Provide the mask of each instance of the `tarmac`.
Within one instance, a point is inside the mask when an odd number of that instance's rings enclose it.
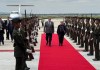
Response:
[[[12,50],[14,49],[13,44],[11,41],[12,40],[6,40],[5,38],[4,42],[5,40],[5,44],[0,46],[0,70],[15,70],[15,61],[14,54]],[[27,66],[30,67],[30,70],[38,70],[38,66],[40,54],[40,50],[41,38],[41,34],[45,33],[43,32],[43,28],[41,24],[41,22],[39,23],[41,28],[38,33],[39,33],[38,37],[37,38],[38,41],[37,46],[34,46],[35,50],[36,50],[34,54],[33,52],[34,60],[30,61],[27,61]],[[65,35],[65,39],[67,39],[72,46],[87,60],[90,64],[96,68],[96,70],[100,70],[100,61],[93,61],[93,60],[95,57],[95,55],[91,56],[89,56],[86,54],[90,52],[83,52],[84,48],[79,48],[80,45],[76,45],[76,43],[73,43],[73,42],[70,38]],[[60,23],[60,21],[63,21],[63,18],[55,19],[57,18],[51,20],[54,22],[55,32],[56,34],[57,28],[57,27]],[[47,20],[46,18],[45,22]],[[5,34],[4,37],[6,37]],[[74,56],[73,58],[75,58]]]

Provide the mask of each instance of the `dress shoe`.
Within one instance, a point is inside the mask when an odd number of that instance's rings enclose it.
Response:
[[[48,45],[51,46],[51,44]]]
[[[49,41],[49,46],[51,46],[51,43]]]
[[[60,45],[63,46],[63,44]]]
[[[82,48],[82,46],[79,46],[79,48]]]
[[[100,59],[93,59],[93,61],[99,61]]]
[[[89,56],[93,56],[93,54],[88,53],[87,55]]]
[[[25,61],[30,61],[33,60],[29,58]]]
[[[45,44],[48,45],[48,43]]]
[[[83,48],[85,46],[79,46],[79,48]]]
[[[87,52],[89,51],[83,50],[83,52]]]
[[[30,68],[29,67],[25,67],[25,70],[30,70]]]
[[[77,43],[75,41],[72,43]]]
[[[81,44],[77,44],[75,45],[79,45]]]

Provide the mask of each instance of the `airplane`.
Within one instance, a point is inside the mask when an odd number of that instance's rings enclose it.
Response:
[[[20,15],[18,11],[13,11],[11,12],[9,17],[12,18],[22,17],[21,13]]]
[[[22,15],[20,11],[22,5],[23,6],[35,6],[33,5],[24,5],[18,4],[20,5],[8,5],[6,6],[18,7],[19,7],[19,10],[17,11],[13,11],[11,12],[9,17],[12,19],[13,18],[18,18],[16,17],[22,18]]]
[[[19,10],[17,11],[11,11],[10,15],[8,16],[10,19],[10,20],[14,18],[22,18],[22,15],[20,11],[22,5],[23,7],[26,6],[35,6],[33,5],[24,5],[18,4],[16,5],[5,5],[8,6],[15,7],[19,7]],[[3,17],[2,21],[4,22],[9,19],[4,19]],[[26,11],[25,9],[25,13],[26,15]]]

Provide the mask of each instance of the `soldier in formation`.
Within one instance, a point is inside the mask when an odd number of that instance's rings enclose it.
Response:
[[[32,41],[31,37],[32,31],[35,36],[35,33],[33,32],[35,30],[35,26],[38,24],[39,26],[38,20],[37,22],[37,17],[32,17],[30,18],[22,18],[24,19],[16,18],[12,19],[12,23],[14,26],[13,34],[14,42],[14,46],[13,44],[14,48],[14,54],[16,61],[16,65],[15,70],[28,70],[31,68],[27,67],[26,61],[28,60],[30,60],[34,59],[32,52],[35,52],[34,47],[35,46],[32,42]],[[37,42],[36,40],[35,43]]]
[[[100,51],[99,47],[100,37],[100,19],[98,18],[83,17],[79,17],[75,16],[77,17],[66,17],[65,19],[67,32],[67,36],[69,36],[77,45],[81,45],[78,47],[83,48],[84,48],[84,51],[87,52],[89,51],[88,55],[87,53],[88,56],[93,55],[94,55],[94,50],[95,52],[95,59],[92,60],[100,60]]]

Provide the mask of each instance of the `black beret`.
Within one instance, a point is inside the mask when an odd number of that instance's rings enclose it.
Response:
[[[21,18],[14,18],[12,19],[12,23],[16,24],[14,23],[20,23],[21,22]]]
[[[86,20],[90,20],[90,17],[85,17]]]
[[[91,18],[91,20],[95,21],[95,18]]]
[[[95,18],[95,20],[100,22],[100,18]]]

